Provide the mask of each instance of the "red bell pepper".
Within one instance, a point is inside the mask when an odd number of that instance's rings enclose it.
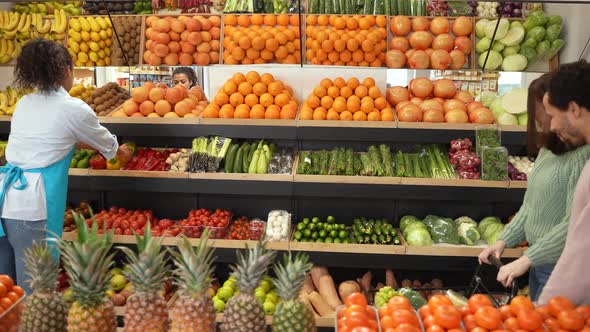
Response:
[[[98,154],[97,154],[93,156],[92,156],[89,161],[89,164],[92,169],[106,169],[106,160],[102,155]]]

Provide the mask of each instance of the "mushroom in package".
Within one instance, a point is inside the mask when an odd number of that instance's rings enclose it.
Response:
[[[291,214],[286,211],[282,210],[274,210],[269,212],[266,229],[266,239],[270,241],[287,241],[289,238],[289,232],[291,224]]]

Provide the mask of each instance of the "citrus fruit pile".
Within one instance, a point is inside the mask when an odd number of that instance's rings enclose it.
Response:
[[[306,20],[306,58],[308,63],[318,65],[361,66],[382,67],[385,63],[385,52],[387,48],[387,29],[387,16],[349,16],[327,15],[307,15]]]
[[[277,15],[270,14],[236,15],[229,14],[224,16],[223,60],[224,64],[261,64],[266,63],[297,64],[301,63],[300,48],[300,31],[298,15],[289,15],[285,14]]]
[[[295,119],[298,107],[298,102],[293,95],[292,88],[275,79],[271,74],[265,73],[261,75],[254,71],[250,71],[245,75],[241,73],[237,73],[225,83],[215,96],[210,105],[206,107],[202,117],[207,118],[278,119]]]
[[[383,96],[379,88],[375,86],[375,81],[371,78],[364,79],[362,83],[356,78],[351,78],[347,81],[340,77],[333,80],[327,78],[322,80],[319,85],[314,88],[312,92],[302,106],[300,116],[300,120],[333,120],[376,121],[394,121],[394,114],[387,101]]]
[[[107,18],[87,16],[89,17],[83,17],[71,18],[69,22],[69,26],[67,44],[67,49],[72,56],[76,66],[107,66],[111,64],[110,56],[111,52],[110,46],[112,45],[111,37],[113,34],[111,21]]]
[[[0,275],[0,316],[3,316],[0,320],[0,331],[12,332],[17,330],[19,325],[20,315],[24,306],[22,302],[15,308],[11,307],[24,296],[24,290],[20,287],[15,285],[13,279],[7,275]],[[10,308],[13,308],[8,313],[4,313]]]
[[[221,30],[221,16],[193,16],[163,17],[151,16],[146,19],[147,28],[145,32],[147,39],[143,56],[144,63],[156,66],[163,64],[173,66],[180,64],[184,66],[196,65],[203,66],[219,63],[220,40]]]
[[[472,41],[470,37],[473,30],[473,22],[471,18],[462,16],[453,19],[452,25],[448,18],[438,17],[431,19],[419,16],[411,19],[406,16],[394,16],[390,22],[390,29],[393,34],[386,57],[386,63],[389,68],[435,69],[442,70],[463,68],[466,63],[466,56],[470,54],[472,49]]]
[[[187,118],[191,117],[194,118],[199,116],[207,104],[207,99],[203,91],[200,87],[196,86],[188,90],[183,85],[178,85],[172,88],[168,88],[164,83],[157,86],[151,82],[147,82],[143,86],[132,89],[131,99],[124,102],[121,109],[113,113],[112,117],[154,117],[177,118],[182,117]]]

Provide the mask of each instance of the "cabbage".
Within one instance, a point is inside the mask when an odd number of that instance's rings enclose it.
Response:
[[[480,100],[485,107],[490,107],[495,100],[497,99],[497,95],[493,92],[488,90],[486,90],[481,93],[481,95]]]
[[[500,223],[493,223],[486,227],[485,231],[482,235],[481,237],[489,244],[487,245],[493,245],[497,240],[500,236],[504,229],[504,225]]]
[[[542,9],[538,9],[529,12],[528,15],[527,19],[523,25],[527,31],[535,27],[539,26],[543,26],[547,23],[548,19]]]
[[[502,18],[499,23],[494,40],[499,40],[505,37],[507,34],[510,27],[510,23],[507,18]],[[495,30],[498,23],[497,20],[493,20],[488,22],[485,27],[485,34],[488,38],[492,39]]]
[[[476,43],[475,48],[477,53],[482,53],[486,51],[490,48],[491,43],[491,39],[486,37],[485,37],[481,39]]]
[[[400,229],[403,233],[405,229],[410,223],[416,222],[420,222],[420,221],[417,217],[410,215],[405,215],[407,216],[403,216],[400,221]]]
[[[502,55],[505,57],[515,54],[518,54],[520,47],[519,45],[514,45],[516,46],[508,46],[502,51]]]
[[[551,47],[551,43],[547,40],[544,40],[538,44],[536,48],[536,50],[538,57],[542,59],[546,59],[546,58],[550,52]]]
[[[518,122],[518,124],[522,126],[526,126],[528,123],[528,113],[522,113],[517,116]]]
[[[458,230],[459,238],[461,243],[464,244],[468,245],[472,245],[480,239],[480,234],[476,226],[472,224],[468,223],[463,223],[459,225]]]
[[[409,223],[402,232],[404,236],[406,236],[412,232],[418,230],[424,230],[428,232],[427,228],[422,222],[418,221],[414,221],[414,222]]]
[[[561,25],[551,25],[553,26],[549,26],[546,31],[546,39],[551,42],[552,42],[558,38],[561,32]]]
[[[471,224],[475,226],[477,226],[477,222],[475,222],[472,218],[465,216],[463,216],[458,218],[454,221],[456,225],[456,226],[460,226],[462,224]]]
[[[556,39],[551,43],[551,47],[550,48],[546,53],[544,57],[544,60],[548,61],[549,60],[558,53],[560,49],[564,46],[565,46],[565,41],[562,39]]]
[[[502,63],[503,59],[500,53],[496,52],[497,51],[490,50],[479,55],[478,63],[480,67],[487,70],[494,70],[500,67]],[[489,56],[486,63],[484,68],[484,63],[486,59],[486,54],[489,53]]]
[[[487,227],[488,226],[491,224],[496,223],[501,223],[501,221],[498,217],[492,216],[488,216],[490,217],[485,217],[485,218],[481,220],[478,226],[478,230],[479,230],[481,234],[484,234]]]
[[[544,40],[546,35],[546,29],[541,26],[537,26],[539,27],[535,27],[528,31],[526,35],[526,39],[533,39],[538,42],[540,42]]]
[[[498,98],[492,102],[491,106],[489,107],[493,114],[495,119],[497,120],[500,115],[504,113],[506,113],[506,111],[502,106],[502,98]]]
[[[534,62],[537,56],[537,53],[534,47],[530,47],[523,45],[518,53],[524,55],[527,59],[529,63],[530,63]]]
[[[425,246],[429,246],[433,244],[432,238],[431,237],[429,233],[425,228],[423,229],[418,228],[410,231],[409,232],[407,228],[406,230],[408,235],[404,235],[406,239],[406,242],[410,245]]]
[[[511,27],[506,36],[500,40],[501,43],[507,46],[512,46],[520,44],[524,39],[525,35],[525,31],[524,28],[520,27]]]
[[[533,38],[529,38],[525,40],[524,43],[521,44],[521,47],[526,47],[535,48],[537,46],[538,42]]]
[[[516,116],[512,114],[508,113],[501,113],[495,121],[502,125],[518,125],[518,120]]]
[[[506,57],[503,61],[502,66],[502,70],[507,71],[522,71],[526,69],[528,62],[525,56],[518,54],[514,54]]]
[[[563,21],[562,17],[558,15],[551,15],[547,17],[546,27],[551,27],[549,26],[557,25],[561,26]]]
[[[510,25],[510,29],[521,28],[525,29],[524,28],[521,22],[517,21],[512,21]]]
[[[493,50],[497,52],[501,52],[505,47],[505,45],[498,41],[497,41],[493,43],[492,50]]]
[[[515,88],[510,91],[502,96],[502,107],[509,113],[514,114],[518,114],[526,112],[527,108],[528,92],[528,88]]]
[[[485,29],[486,27],[489,22],[489,20],[485,19],[480,19],[475,25],[476,36],[479,38],[482,38],[486,36]]]

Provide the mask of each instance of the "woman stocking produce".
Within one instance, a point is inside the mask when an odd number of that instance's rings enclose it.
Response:
[[[189,67],[177,67],[173,72],[173,82],[175,86],[179,84],[185,86],[189,91],[193,87],[197,85],[197,79],[195,71]]]
[[[73,61],[66,48],[56,42],[43,39],[35,39],[23,46],[15,68],[15,83],[20,87],[37,91],[21,98],[18,103],[11,122],[11,131],[6,151],[7,166],[0,168],[1,187],[0,192],[1,221],[0,226],[0,274],[16,275],[17,283],[26,289],[23,258],[25,249],[31,247],[34,241],[39,242],[48,237],[61,236],[62,232],[68,182],[68,170],[77,143],[81,142],[95,148],[108,159],[117,156],[123,160],[128,160],[132,151],[124,145],[119,147],[115,136],[99,124],[98,118],[89,106],[79,99],[71,97],[68,93],[73,83]]]
[[[499,258],[506,247],[514,247],[527,240],[529,247],[523,256],[513,262],[502,267],[496,279],[507,287],[512,281],[529,271],[529,284],[531,300],[536,301],[549,277],[564,247],[570,216],[570,207],[578,179],[585,164],[590,157],[590,146],[579,147],[583,142],[582,137],[572,137],[565,143],[549,130],[549,121],[546,116],[543,105],[543,96],[547,90],[550,74],[546,74],[531,83],[528,96],[529,136],[529,154],[531,150],[540,149],[534,168],[528,180],[528,186],[522,206],[512,221],[507,226],[497,242],[480,253],[479,262],[489,264],[488,256],[493,255]]]

